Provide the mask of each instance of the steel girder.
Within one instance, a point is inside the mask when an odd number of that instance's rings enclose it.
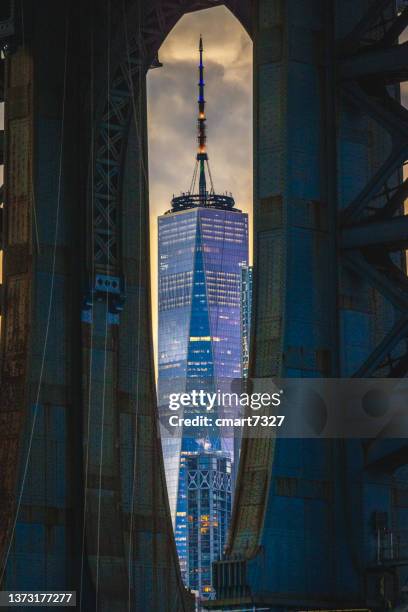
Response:
[[[401,182],[401,168],[408,158],[408,111],[400,104],[396,90],[390,93],[390,83],[407,80],[408,76],[403,65],[399,71],[398,64],[401,57],[406,66],[407,56],[407,44],[398,44],[397,38],[408,22],[408,7],[398,16],[392,14],[394,4],[390,1],[375,2],[354,30],[339,47],[342,58],[340,75],[343,94],[350,103],[369,116],[389,134],[391,141],[390,153],[357,196],[343,210],[340,217],[341,229],[340,247],[344,249],[360,249],[360,254],[344,253],[345,264],[365,278],[381,293],[405,314],[408,302],[408,282],[398,272],[406,269],[401,251],[407,244],[406,238],[407,218],[402,216],[404,203],[408,191],[406,180]],[[400,376],[406,373],[408,335],[400,320],[395,325],[356,372],[355,376],[387,375],[386,363],[394,365],[388,369],[388,375],[395,375],[395,360],[399,363],[398,371]],[[396,251],[393,261],[384,254],[388,251]],[[380,264],[387,262],[385,270]],[[396,293],[401,297],[395,302]]]
[[[343,86],[344,95],[351,103],[358,106],[361,110],[369,115],[377,122],[388,131],[392,140],[392,145],[389,154],[382,164],[353,201],[349,203],[341,213],[342,225],[346,226],[362,218],[364,209],[369,209],[369,204],[374,204],[376,209],[381,208],[381,201],[379,205],[376,196],[387,189],[387,182],[402,165],[407,156],[408,150],[408,112],[389,95],[385,88],[379,90],[380,97],[370,96],[359,83],[344,81]],[[381,211],[374,210],[378,215]]]
[[[362,52],[355,57],[345,59],[342,63],[340,70],[340,74],[346,78],[356,79],[380,76],[386,83],[393,83],[401,81],[406,81],[408,77],[408,42],[400,45],[394,45],[388,48],[376,49]]]
[[[408,279],[401,278],[397,280],[395,276],[399,269],[389,260],[387,261],[388,265],[381,266],[381,269],[377,266],[373,264],[359,252],[348,252],[344,254],[343,261],[345,265],[365,278],[379,290],[392,304],[397,309],[404,313],[408,311],[408,297],[407,293]],[[392,274],[394,271],[394,279]]]
[[[408,248],[408,217],[404,216],[400,216],[393,219],[364,222],[358,225],[342,229],[340,243],[343,249],[347,249],[371,247],[377,245],[391,251],[397,251]]]
[[[392,7],[390,0],[379,0],[371,5],[364,13],[352,31],[348,34],[339,42],[338,47],[341,54],[347,53],[347,54],[359,52],[366,46],[372,47],[379,46],[390,45],[394,44],[408,23],[408,7],[404,7],[400,14],[395,12],[395,3]]]

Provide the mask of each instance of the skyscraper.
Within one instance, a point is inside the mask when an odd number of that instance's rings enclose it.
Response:
[[[249,373],[249,363],[250,341],[251,327],[252,305],[253,275],[253,266],[243,266],[241,269],[241,358],[241,367],[242,391],[246,392],[245,381],[248,377]],[[232,467],[232,491],[235,492],[235,484],[237,479],[242,436],[242,430],[238,428],[234,428],[233,432],[234,436],[234,455]]]
[[[242,348],[242,378],[248,378],[249,359],[250,341],[252,306],[253,271],[253,266],[244,266],[241,270],[241,326]]]
[[[186,458],[188,531],[188,544],[187,585],[194,591],[198,591],[203,599],[211,599],[214,595],[214,590],[212,586],[212,560],[220,559],[226,544],[231,512],[232,486],[231,479],[231,458],[220,451],[201,451]]]
[[[200,37],[199,90],[198,107],[198,149],[192,181],[189,191],[173,198],[170,210],[158,219],[159,330],[158,339],[159,402],[162,410],[166,406],[169,393],[181,392],[193,389],[216,389],[218,380],[240,378],[242,374],[241,293],[241,268],[248,265],[248,215],[236,209],[232,194],[215,194],[206,147],[206,124],[204,90],[203,44]],[[205,445],[214,450],[223,450],[233,457],[233,438],[224,439],[221,433],[201,431],[194,439],[183,435],[179,439],[163,436],[163,449],[170,506],[182,571],[185,578],[187,566],[187,507],[185,461],[189,454],[201,451]]]

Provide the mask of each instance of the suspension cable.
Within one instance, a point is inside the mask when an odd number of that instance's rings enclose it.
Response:
[[[89,377],[87,402],[88,406],[86,433],[85,478],[84,487],[84,498],[82,528],[81,559],[79,604],[80,612],[82,612],[82,604],[84,573],[85,553],[85,545],[88,481],[89,457],[89,438],[91,418],[92,402],[93,353],[94,317],[93,309],[94,303],[94,292],[91,290],[91,307],[90,340],[89,363]],[[90,215],[91,237],[91,282],[93,282],[95,265],[93,255],[94,233],[94,176],[95,172],[94,165],[94,139],[95,135],[94,120],[94,30],[92,21],[90,61],[91,66],[90,75],[90,99],[91,145],[90,156],[91,154],[91,198]]]
[[[140,373],[140,341],[141,319],[141,292],[139,285],[138,298],[137,331],[138,330],[137,346],[136,369],[136,406],[134,419],[133,448],[132,491],[131,497],[130,518],[128,551],[128,610],[131,612],[132,601],[133,571],[133,544],[134,522],[134,511],[137,467],[138,437],[139,395]],[[122,4],[127,60],[128,82],[131,95],[132,105],[132,112],[139,152],[138,161],[140,202],[139,200],[139,232],[138,241],[139,245],[138,260],[139,270],[141,270],[143,236],[142,229],[142,223],[143,219],[142,214],[142,200],[146,192],[147,180],[147,171],[144,162],[144,153],[140,122],[136,106],[134,86],[131,69],[129,39],[127,25],[125,5],[125,1],[123,0]],[[141,35],[141,12],[139,3],[138,18],[138,40],[137,38],[139,56],[138,83],[139,87],[138,96],[138,105],[140,114],[142,98],[142,70],[144,66],[144,59]],[[142,282],[139,275],[139,283]]]
[[[98,612],[99,594],[99,585],[100,545],[101,510],[102,492],[103,453],[106,387],[107,357],[108,326],[109,310],[109,301],[107,293],[106,295],[105,324],[104,351],[103,382],[102,391],[102,399],[101,422],[99,468],[98,491],[97,530],[96,578],[95,581],[95,610]],[[110,72],[111,34],[111,11],[110,0],[107,0],[107,28],[108,32],[107,49],[107,103],[108,107],[107,128],[107,157],[108,161],[107,182],[107,240],[108,244],[107,251],[107,272],[109,271],[110,259],[110,248],[109,244],[110,234],[110,139],[110,115],[109,111],[110,95]]]

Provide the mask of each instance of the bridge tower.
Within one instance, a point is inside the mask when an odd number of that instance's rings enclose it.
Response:
[[[408,112],[400,103],[399,84],[407,79],[407,43],[397,43],[408,22],[408,10],[390,1],[324,2],[261,0],[255,3],[253,27],[254,52],[255,184],[254,312],[251,375],[255,377],[404,377],[408,368],[407,336],[408,286],[402,248],[407,246],[408,218],[402,216],[408,183],[402,179],[402,165],[407,159]],[[382,608],[398,603],[407,573],[407,498],[396,471],[408,463],[408,441],[297,440],[264,438],[244,440],[227,558],[215,565],[214,576],[218,599],[207,607],[218,609],[318,609]],[[382,550],[391,538],[406,542],[390,559]]]
[[[127,19],[121,3],[31,2],[7,3],[11,12],[0,28],[4,58],[1,62],[5,115],[5,159],[2,243],[4,251],[1,353],[0,431],[0,582],[2,590],[75,590],[79,609],[117,612],[125,610],[192,611],[194,597],[182,586],[169,514],[159,436],[156,429],[155,395],[150,334],[150,303],[148,269],[148,229],[145,76],[150,55],[138,41],[142,6],[133,3],[136,40],[127,34]],[[118,53],[118,39],[125,45]]]

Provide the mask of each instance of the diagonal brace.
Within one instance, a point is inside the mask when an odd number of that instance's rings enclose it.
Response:
[[[347,225],[357,221],[361,216],[363,210],[385,182],[402,164],[408,156],[408,112],[403,107],[388,96],[383,104],[367,95],[361,87],[355,82],[343,84],[343,89],[346,96],[351,102],[358,105],[389,131],[392,137],[393,146],[389,156],[357,196],[341,213],[342,224]]]
[[[387,83],[398,82],[404,80],[408,80],[408,42],[401,44],[392,46],[388,48],[370,48],[343,60],[340,65],[340,76],[344,79],[354,79],[370,77],[383,77]]]
[[[394,307],[404,313],[408,312],[408,277],[405,282],[405,286],[400,283],[395,283],[390,280],[387,275],[381,272],[372,265],[357,251],[344,251],[343,258],[344,265],[354,272],[358,274],[364,278],[387,299],[391,302]]]

